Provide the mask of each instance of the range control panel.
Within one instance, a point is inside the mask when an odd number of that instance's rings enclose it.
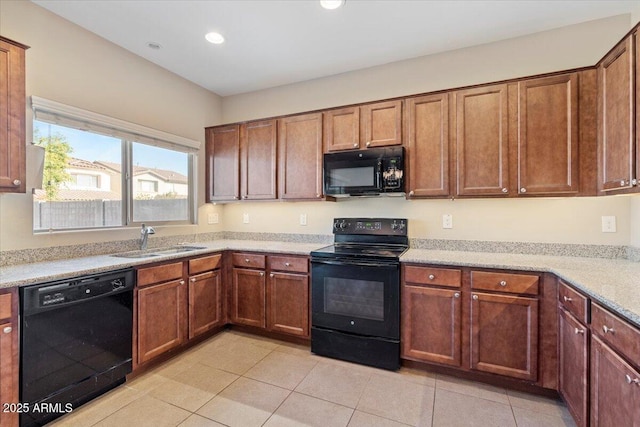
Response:
[[[375,218],[335,218],[333,225],[333,234],[343,234],[382,235],[388,235],[407,236],[407,219]]]

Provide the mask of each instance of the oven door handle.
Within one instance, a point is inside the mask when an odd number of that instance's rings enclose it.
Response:
[[[369,262],[365,261],[343,260],[324,260],[312,259],[311,263],[325,264],[329,265],[344,266],[352,266],[375,267],[396,267],[400,264],[396,261],[392,262]]]

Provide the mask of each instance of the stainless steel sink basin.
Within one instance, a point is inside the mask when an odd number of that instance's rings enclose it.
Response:
[[[193,251],[207,248],[204,246],[194,246],[181,245],[165,248],[161,248],[142,250],[132,251],[115,254],[110,256],[125,258],[145,258],[158,257],[156,256],[175,254]]]

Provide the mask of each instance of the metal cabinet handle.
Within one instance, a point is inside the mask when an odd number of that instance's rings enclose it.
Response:
[[[369,147],[371,143],[370,141],[368,142],[366,142],[366,146]]]
[[[285,262],[284,264],[286,267],[290,267],[291,264],[289,262]]]
[[[179,285],[184,285],[185,283],[184,279],[183,281],[182,279],[179,283]]]
[[[3,329],[3,333],[8,334],[12,332],[12,327],[8,326]]]
[[[605,334],[609,333],[614,334],[615,332],[616,331],[612,328],[608,327],[605,325],[603,325],[602,329]]]
[[[628,385],[629,384],[635,384],[639,386],[640,386],[640,379],[636,378],[632,378],[629,374],[625,375],[625,379]]]
[[[435,279],[435,275],[431,274],[427,277],[431,280],[434,280]]]
[[[245,257],[245,262],[248,263],[250,263],[250,259],[246,258]]]
[[[415,194],[413,190],[412,189],[409,193],[409,196],[413,196]]]
[[[271,272],[270,277],[273,278],[274,276],[273,272],[272,274]]]
[[[191,279],[190,277],[190,281],[193,283],[196,282],[197,279],[193,277]]]
[[[507,193],[508,191],[509,190],[505,187],[504,189],[503,187],[501,191],[504,193]]]
[[[620,186],[624,186],[626,185],[626,181],[625,180],[621,180],[620,182]]]
[[[563,300],[566,302],[568,302],[572,301],[572,298],[565,296],[563,296]]]
[[[574,331],[575,334],[584,334],[585,331],[583,329],[575,328]]]
[[[20,186],[21,184],[21,180],[17,179],[14,179],[16,180],[12,180],[14,181],[12,182],[14,186]]]
[[[359,147],[358,146],[358,143],[354,143],[353,146],[355,148]]]
[[[261,277],[264,276],[264,272],[260,272],[260,275]]]
[[[503,287],[505,287],[507,284],[508,283],[504,280],[503,280],[499,282],[499,285]]]
[[[520,187],[520,191],[521,193],[525,193],[527,192],[526,188],[522,187],[521,189]]]
[[[454,298],[458,298],[460,297],[460,293],[459,292],[455,292],[457,293],[454,293]]]
[[[472,296],[473,300],[478,300],[478,296],[476,295],[474,295]]]

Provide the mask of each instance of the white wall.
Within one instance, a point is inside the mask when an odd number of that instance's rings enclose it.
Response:
[[[631,198],[630,209],[630,225],[631,229],[630,236],[630,245],[640,248],[640,195],[637,195]]]
[[[206,226],[206,214],[221,209],[204,203],[204,127],[221,122],[222,101],[220,97],[161,68],[51,13],[29,1],[12,1],[0,0],[0,34],[30,46],[26,54],[26,82],[27,96],[35,95],[203,142],[203,148],[199,157],[198,176],[200,224],[196,226],[156,227],[157,236],[220,230],[222,225]],[[137,238],[140,232],[136,229],[110,230],[32,235],[32,198],[30,194],[22,195],[0,194],[0,250],[8,250]],[[31,142],[32,118],[28,111],[27,120],[27,141]]]
[[[408,60],[325,78],[224,98],[223,103],[224,122],[231,122],[305,111],[457,87],[579,67],[593,65],[632,27],[629,15],[622,15],[504,41]],[[362,199],[337,202],[229,204],[224,209],[225,229],[232,231],[256,231],[331,234],[331,218],[342,216],[392,216],[410,218],[410,237],[432,238],[626,245],[630,244],[630,217],[632,212],[630,197],[605,197],[601,198],[547,198],[498,200],[434,200],[414,201],[379,199]],[[601,219],[602,215],[617,216],[617,233],[601,233]],[[442,230],[441,218],[444,213],[453,213],[454,229]],[[300,213],[308,214],[308,226],[298,226]],[[250,224],[242,224],[242,213],[250,213]]]

